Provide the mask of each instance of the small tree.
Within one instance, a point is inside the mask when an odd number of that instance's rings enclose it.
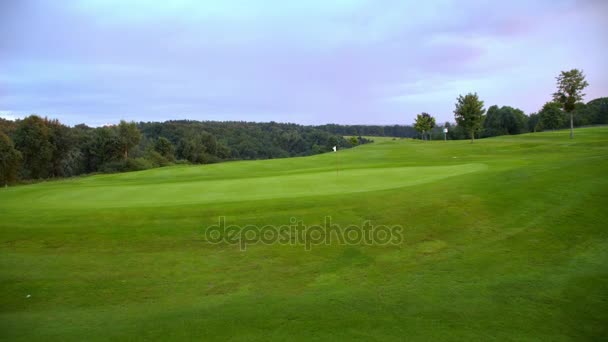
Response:
[[[554,101],[559,103],[564,111],[570,115],[570,137],[572,140],[574,136],[573,131],[573,112],[576,106],[576,103],[582,101],[585,94],[581,91],[588,86],[588,84],[582,71],[577,69],[573,69],[569,71],[562,71],[560,75],[556,77],[557,81],[557,91],[553,95]]]
[[[484,102],[479,100],[477,93],[470,93],[465,96],[460,95],[457,99],[456,108],[454,112],[457,124],[470,133],[471,143],[473,143],[475,132],[480,129],[484,118],[485,109],[483,108]]]
[[[0,131],[0,184],[6,186],[16,180],[21,160],[21,153],[15,149],[14,145],[11,139],[7,135]]]
[[[417,115],[416,121],[414,126],[416,130],[422,134],[423,140],[425,139],[425,132],[429,132],[430,135],[430,131],[434,126],[435,128],[435,118],[434,118],[429,114],[424,112],[422,113]]]
[[[118,134],[120,143],[123,153],[125,161],[128,157],[128,151],[139,143],[141,139],[141,134],[138,129],[135,123],[131,122],[127,123],[125,120],[121,120],[118,126]]]

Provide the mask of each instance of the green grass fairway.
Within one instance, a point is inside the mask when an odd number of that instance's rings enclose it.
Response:
[[[602,340],[608,338],[608,126],[575,130],[575,140],[568,139],[568,130],[470,141],[418,141],[406,139],[378,139],[372,144],[311,157],[237,162],[200,166],[177,166],[130,173],[92,176],[0,189],[0,339],[15,341],[50,340],[73,341],[110,340],[210,340],[229,341],[308,340],[540,341]],[[343,228],[369,220],[376,225],[403,226],[403,243],[395,245],[317,245],[307,252],[303,246],[255,244],[242,251],[236,245],[206,243],[204,231],[221,216],[234,225],[288,225],[293,217],[307,224],[322,224],[327,215]]]

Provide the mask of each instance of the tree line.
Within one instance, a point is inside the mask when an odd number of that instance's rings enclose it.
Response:
[[[180,163],[205,164],[231,160],[265,159],[304,156],[332,151],[333,147],[348,148],[370,141],[360,136],[345,138],[322,127],[277,123],[189,121],[145,122],[138,123],[122,121],[116,126],[92,127],[82,124],[71,127],[54,120],[32,115],[20,120],[13,121],[0,119],[0,184],[5,185],[21,180],[43,179],[74,176],[99,172],[105,173],[140,170]]]
[[[223,161],[279,158],[310,155],[332,151],[333,146],[347,148],[370,142],[365,136],[383,136],[428,139],[444,139],[444,128],[448,128],[447,138],[452,140],[480,138],[578,126],[608,124],[608,97],[603,97],[584,103],[582,90],[588,85],[581,71],[575,69],[561,73],[557,78],[557,90],[552,97],[538,112],[527,115],[518,108],[493,105],[486,109],[476,93],[458,96],[454,112],[455,123],[446,122],[440,128],[432,115],[425,113],[418,114],[414,125],[342,125],[332,124],[313,126],[271,122],[267,123],[241,122],[190,121],[142,122],[138,123],[122,121],[116,126],[92,127],[82,124],[71,127],[54,120],[34,115],[15,121],[0,119],[0,184],[7,184],[22,180],[67,177],[98,172],[106,173],[139,170],[179,163],[205,164]]]
[[[586,103],[582,102],[584,96],[582,92],[588,85],[583,72],[577,69],[561,72],[557,78],[557,91],[552,94],[552,99],[544,104],[538,112],[527,115],[520,109],[507,106],[500,107],[496,105],[490,106],[487,111],[476,93],[470,93],[457,98],[454,114],[456,125],[446,122],[443,127],[436,127],[434,118],[429,113],[422,113],[418,115],[413,126],[422,140],[427,137],[443,138],[443,128],[448,128],[447,138],[456,140],[470,138],[472,142],[476,138],[480,138],[504,135],[509,135],[565,128],[569,127],[571,130],[570,137],[573,138],[573,127],[578,126],[608,124],[608,98],[604,97],[595,99]]]

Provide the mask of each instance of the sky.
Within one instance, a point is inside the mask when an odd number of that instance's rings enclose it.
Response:
[[[119,0],[63,1],[0,0],[0,116],[13,119],[36,113],[71,125],[84,123],[95,126],[124,120],[159,121],[178,119],[294,122],[301,124],[412,124],[417,113],[428,112],[440,122],[451,121],[457,95],[476,92],[487,105],[511,105],[528,113],[538,111],[555,90],[555,77],[563,70],[582,68],[588,79],[585,101],[608,95],[608,0],[475,1],[339,0],[274,1],[250,0],[137,1]]]

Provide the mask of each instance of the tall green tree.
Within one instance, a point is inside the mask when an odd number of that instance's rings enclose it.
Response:
[[[19,122],[15,134],[15,147],[21,152],[23,159],[23,176],[26,178],[45,178],[49,176],[52,169],[51,163],[53,154],[53,147],[50,141],[50,130],[45,120],[36,115],[32,115]]]
[[[564,119],[564,114],[559,103],[553,102],[546,102],[543,106],[539,113],[540,119],[544,128],[551,129],[556,129],[562,127]]]
[[[554,101],[560,103],[564,111],[570,115],[570,137],[572,140],[574,136],[573,129],[574,125],[573,114],[577,103],[581,101],[585,95],[582,91],[588,86],[588,84],[582,71],[577,69],[572,69],[568,71],[562,71],[559,76],[556,77],[557,83],[557,90],[553,95]]]
[[[422,134],[423,140],[425,139],[425,136],[428,131],[430,133],[431,129],[435,127],[436,122],[434,117],[433,117],[429,114],[425,112],[422,113],[417,115],[416,120],[414,126],[416,130]]]
[[[528,118],[522,110],[508,106],[499,107],[494,105],[487,109],[485,120],[483,120],[484,136],[488,137],[509,134],[519,134],[528,131],[527,123]]]
[[[49,140],[52,146],[51,167],[50,172],[53,177],[62,177],[70,174],[70,172],[66,172],[66,163],[68,163],[68,159],[75,157],[79,152],[72,149],[75,142],[70,128],[62,124],[58,120],[45,120],[47,125],[49,128]],[[70,157],[67,156],[71,153]]]
[[[161,136],[156,141],[154,145],[154,150],[169,161],[173,161],[174,159],[174,155],[175,149],[172,143],[166,138]]]
[[[140,142],[141,138],[141,134],[139,130],[134,122],[128,122],[121,120],[118,126],[118,136],[123,153],[124,160],[128,160],[128,153],[130,149],[134,147]]]
[[[586,106],[586,109],[590,118],[591,124],[608,124],[608,97],[602,97],[604,98],[599,98],[589,101]]]
[[[0,132],[2,132],[8,135],[9,136],[13,136],[15,130],[17,125],[14,121],[5,119],[0,117]]]
[[[207,150],[209,146],[215,148],[216,142],[209,133],[205,132],[188,133],[183,139],[181,139],[177,147],[177,154],[180,159],[185,159],[193,163],[199,163],[203,164],[211,161],[212,157],[211,153]]]
[[[483,101],[481,101],[476,93],[470,93],[464,96],[460,95],[457,99],[456,107],[454,111],[455,119],[458,125],[464,128],[470,135],[471,143],[473,143],[475,132],[479,130],[483,122],[485,110]]]
[[[502,122],[502,119],[500,115],[500,108],[496,105],[492,105],[487,109],[485,121],[484,119],[483,124],[483,134],[488,137],[502,135],[507,134],[506,130]]]
[[[10,183],[14,182],[17,178],[21,160],[21,153],[15,149],[14,143],[7,135],[0,131],[0,185],[6,186]]]
[[[110,127],[100,127],[89,132],[86,130],[81,131],[84,134],[83,149],[85,159],[86,171],[89,172],[94,172],[99,171],[104,164],[114,162],[124,158],[124,151],[117,134],[116,130]]]
[[[542,124],[540,119],[540,115],[536,113],[532,113],[529,115],[528,124],[528,130],[532,132],[536,132],[542,130]]]

